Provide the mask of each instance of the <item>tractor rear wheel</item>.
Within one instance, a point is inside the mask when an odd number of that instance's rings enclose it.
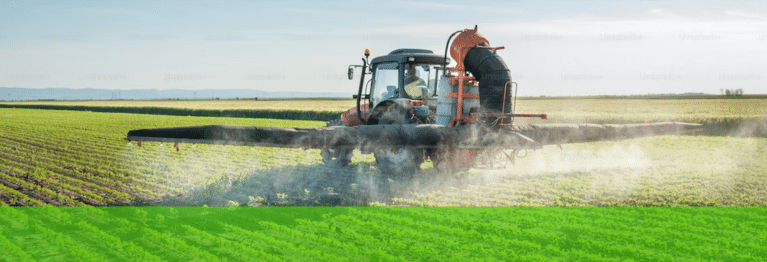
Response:
[[[320,152],[323,161],[327,166],[338,167],[343,167],[348,166],[351,160],[353,149],[324,148],[323,148],[322,148]],[[327,123],[325,127],[338,126],[349,126],[340,119],[336,119]]]
[[[409,180],[413,178],[413,174],[420,169],[420,165],[424,162],[424,150],[420,149],[395,148],[389,149],[378,149],[373,152],[376,160],[377,168],[386,176],[390,178],[395,178]],[[409,123],[405,114],[394,111],[390,111],[381,116],[378,120],[378,125],[391,124],[404,124]]]

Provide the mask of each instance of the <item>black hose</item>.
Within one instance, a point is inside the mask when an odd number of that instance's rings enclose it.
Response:
[[[501,57],[493,49],[479,48],[472,48],[467,53],[464,59],[464,65],[466,70],[470,72],[479,82],[480,110],[486,113],[511,113],[511,106],[512,102],[508,98],[510,93],[511,87],[506,87],[506,83],[511,80],[510,72],[507,66]],[[479,43],[479,46],[486,46],[486,43]],[[504,106],[504,97],[507,100]]]

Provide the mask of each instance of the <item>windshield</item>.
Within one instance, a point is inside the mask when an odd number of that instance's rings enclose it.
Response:
[[[375,69],[373,83],[372,81],[371,92],[372,94],[371,103],[376,106],[378,103],[387,99],[399,97],[398,93],[398,69],[399,71],[398,63],[394,62],[390,62],[388,63],[382,63],[377,65]]]
[[[428,96],[429,92],[429,87],[433,85],[432,80],[433,82],[432,65],[424,64],[408,64],[406,69],[405,76],[405,92],[408,97],[412,99],[424,99]]]

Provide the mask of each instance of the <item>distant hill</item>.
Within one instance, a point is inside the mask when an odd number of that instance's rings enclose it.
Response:
[[[352,93],[305,92],[269,92],[257,90],[234,89],[230,90],[172,90],[140,89],[120,90],[85,88],[81,89],[61,88],[24,88],[0,87],[0,101],[41,100],[109,100],[113,99],[134,100],[181,99],[208,99],[261,98],[351,98]]]

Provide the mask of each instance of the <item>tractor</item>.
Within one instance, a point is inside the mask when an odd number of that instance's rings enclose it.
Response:
[[[498,120],[495,124],[504,124],[513,115],[512,108],[511,86],[517,86],[512,82],[508,67],[496,51],[504,47],[490,47],[489,42],[475,28],[453,33],[448,40],[460,33],[453,42],[451,55],[459,64],[453,68],[448,68],[447,45],[444,56],[430,50],[420,49],[397,49],[384,56],[377,57],[368,62],[370,51],[366,48],[362,65],[349,65],[348,76],[352,81],[355,68],[362,68],[358,93],[352,97],[357,100],[357,106],[344,112],[340,118],[329,122],[327,126],[391,125],[412,124],[433,124],[450,127],[488,122],[488,115]],[[412,175],[428,157],[439,169],[467,169],[472,166],[471,160],[481,153],[488,153],[481,150],[453,150],[393,147],[373,150],[377,167],[385,174]],[[327,147],[320,150],[323,160],[327,165],[346,166],[351,162],[352,150]],[[366,75],[372,75],[366,83]],[[531,115],[542,118],[546,115]]]
[[[538,149],[545,145],[626,139],[647,136],[690,133],[702,129],[700,124],[673,122],[626,124],[538,124],[522,126],[515,125],[514,118],[527,117],[547,119],[547,114],[519,114],[515,113],[517,83],[512,81],[509,69],[497,52],[505,47],[493,47],[476,27],[457,31],[449,36],[443,56],[424,49],[398,49],[369,61],[370,51],[366,49],[360,65],[349,65],[348,70],[349,79],[353,79],[355,68],[361,68],[360,81],[356,96],[356,106],[346,111],[322,128],[282,128],[218,125],[130,130],[125,141],[146,141],[175,142],[174,148],[178,149],[178,143],[201,143],[230,145],[311,148],[320,149],[324,164],[343,167],[350,163],[353,150],[358,149],[364,154],[374,153],[378,170],[392,178],[410,179],[425,160],[430,159],[436,168],[451,172],[469,169],[478,163],[492,164],[500,155],[503,161],[512,162],[521,150]],[[455,66],[449,68],[448,50]]]

